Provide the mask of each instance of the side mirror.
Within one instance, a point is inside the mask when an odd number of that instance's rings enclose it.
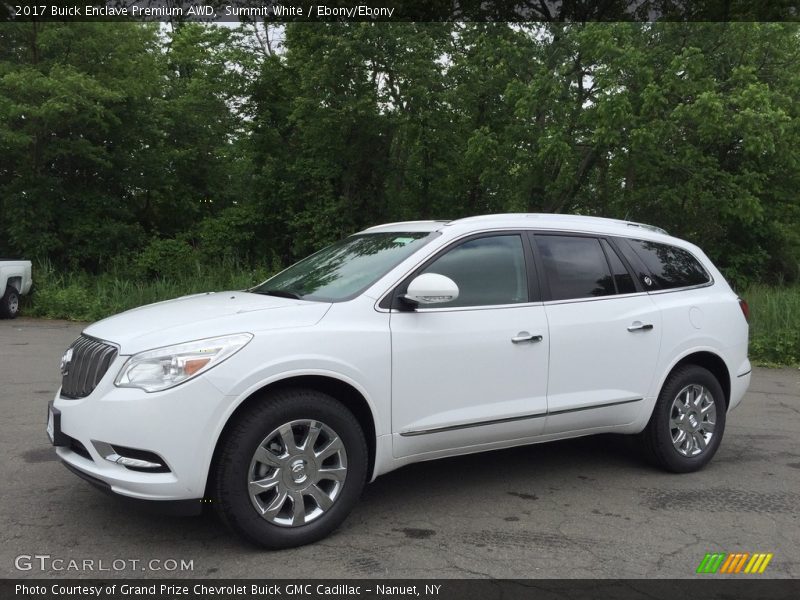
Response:
[[[407,291],[403,299],[411,304],[416,305],[422,304],[427,305],[450,302],[458,298],[459,294],[459,290],[457,284],[451,279],[443,275],[432,273],[425,273],[412,280],[408,286]]]

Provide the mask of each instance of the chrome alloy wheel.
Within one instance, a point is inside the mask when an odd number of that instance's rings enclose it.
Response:
[[[331,508],[341,493],[347,473],[347,454],[343,443],[337,434],[328,426],[318,420],[295,420],[282,425],[270,433],[257,447],[248,470],[248,488],[251,502],[262,518],[276,525],[287,527],[295,527],[307,524],[318,518]]]
[[[8,304],[8,308],[9,312],[13,315],[18,311],[19,307],[19,299],[17,294],[12,294],[9,300]]]
[[[670,414],[670,431],[673,444],[675,448],[681,455],[689,457],[696,456],[704,452],[713,437],[717,418],[715,401],[709,390],[702,385],[692,384],[683,388],[677,395],[673,401]]]

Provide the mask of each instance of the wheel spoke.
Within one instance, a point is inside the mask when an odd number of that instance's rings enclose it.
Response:
[[[298,492],[292,492],[290,495],[292,502],[292,526],[296,526],[304,524],[306,515],[302,494]]]
[[[281,490],[269,505],[263,510],[262,516],[269,519],[274,519],[281,511],[287,499],[287,492]]]
[[[307,452],[313,449],[321,431],[321,427],[316,421],[312,421],[308,429],[305,439],[302,444],[302,449]]]
[[[333,505],[333,501],[330,496],[321,489],[315,484],[306,489],[306,491],[315,501],[320,509],[324,511],[328,509]]]
[[[255,461],[266,465],[270,467],[277,468],[281,467],[282,465],[280,458],[262,446],[259,446],[256,451],[254,457]]]
[[[694,437],[693,435],[695,447],[701,451],[705,450],[706,446],[706,442],[705,437],[701,432],[695,432]]]
[[[700,386],[695,386],[695,393],[694,404],[695,408],[699,408],[703,403],[706,398],[706,391],[704,387]]]
[[[347,469],[346,467],[340,467],[322,468],[318,470],[318,475],[319,479],[327,479],[334,480],[340,482],[344,481],[346,475]]]
[[[286,452],[291,455],[293,454],[297,454],[300,450],[297,445],[295,440],[293,428],[291,424],[286,424],[279,429],[279,433]]]
[[[278,471],[276,471],[273,475],[259,480],[249,481],[249,489],[251,494],[256,495],[263,493],[272,489],[279,484]]]
[[[715,429],[715,422],[711,421],[704,421],[702,424],[702,430],[706,433],[713,433]]]
[[[693,404],[694,398],[694,386],[689,386],[685,391],[683,403],[684,403],[685,407],[689,407]]]
[[[685,438],[685,444],[683,449],[684,453],[688,456],[692,455],[694,451],[694,436],[687,434]]]
[[[316,458],[321,462],[325,460],[337,452],[343,449],[342,441],[337,437],[333,437],[322,449],[315,453]]]
[[[673,443],[678,449],[682,446],[686,439],[686,434],[685,430],[679,429],[677,435],[673,439]]]

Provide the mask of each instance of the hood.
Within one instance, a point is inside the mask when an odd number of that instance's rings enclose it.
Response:
[[[199,339],[244,332],[254,333],[274,329],[312,326],[322,318],[330,307],[330,303],[304,301],[256,294],[238,291],[200,294],[148,305],[127,311],[92,324],[84,330],[85,334],[120,345],[120,354],[128,355],[155,348]]]

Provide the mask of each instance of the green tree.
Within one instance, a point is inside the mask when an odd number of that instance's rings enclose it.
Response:
[[[0,170],[0,228],[6,237],[2,250],[26,255],[59,257],[59,263],[96,267],[139,241],[143,233],[129,195],[140,175],[130,168],[130,154],[151,143],[154,131],[148,127],[148,102],[157,91],[157,66],[154,56],[158,49],[155,27],[126,24],[113,25],[94,23],[35,23],[4,24],[0,57],[0,155],[4,156]]]
[[[159,263],[231,260],[273,267],[291,261],[339,237],[380,221],[426,218],[450,219],[473,214],[506,211],[570,212],[647,221],[700,244],[736,283],[800,279],[800,103],[800,40],[796,23],[563,23],[561,18],[581,15],[558,12],[540,23],[293,23],[282,26],[251,23],[241,29],[177,22],[167,26],[97,23],[13,23],[0,26],[0,253],[46,257],[61,265],[98,272],[125,261],[158,275]],[[612,13],[625,7],[615,1],[605,8]]]

